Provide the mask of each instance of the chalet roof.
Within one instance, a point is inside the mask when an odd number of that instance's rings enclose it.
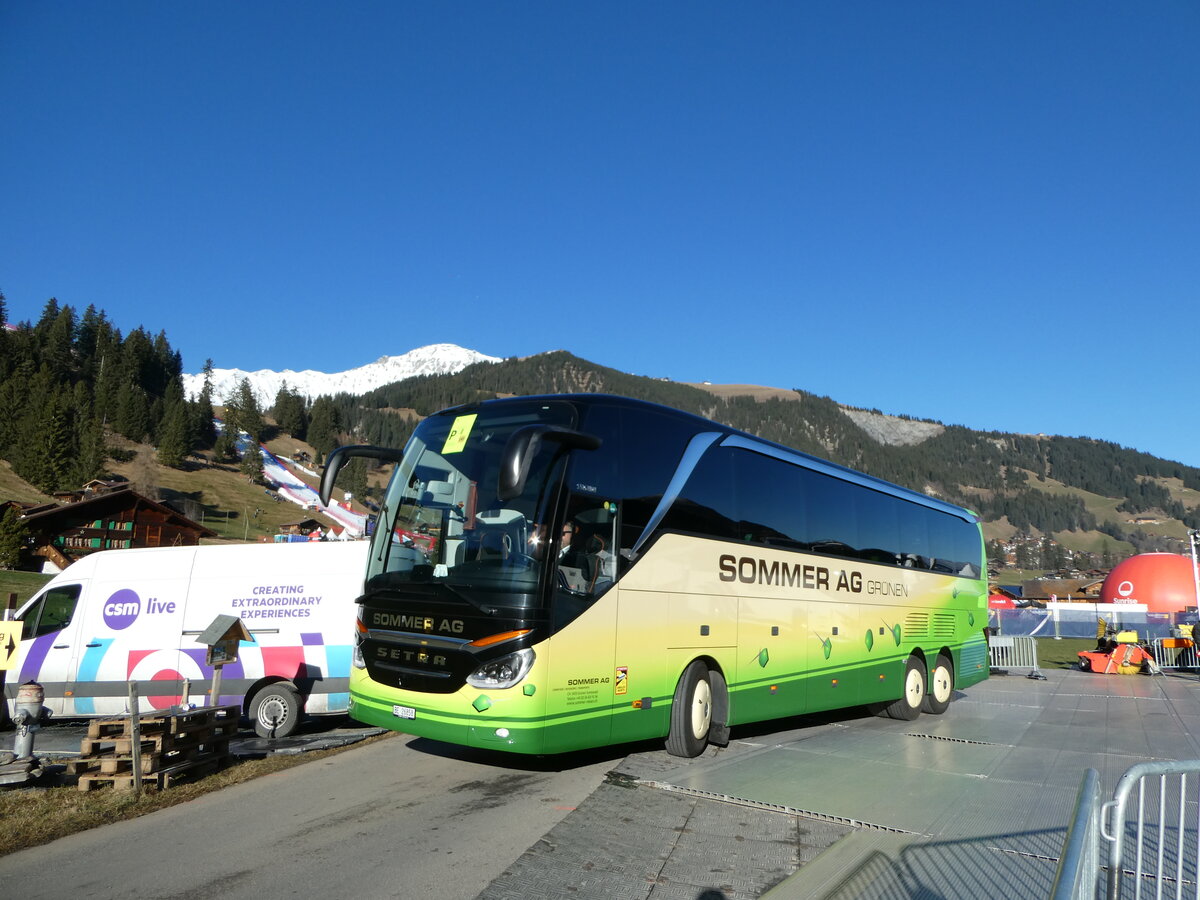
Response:
[[[135,505],[156,510],[165,515],[171,523],[195,530],[200,537],[216,537],[217,533],[166,505],[145,497],[126,485],[116,490],[92,496],[70,504],[40,507],[25,513],[22,519],[31,528],[40,531],[60,530],[76,522],[102,517],[109,512],[127,509]]]
[[[1090,593],[1098,593],[1099,587],[1103,583],[1103,579],[1089,578],[1060,578],[1056,579],[1037,579],[1023,583],[1023,597],[1028,598],[1049,599],[1052,595],[1064,600],[1069,596],[1076,597]]]
[[[23,517],[32,513],[49,509],[57,508],[57,504],[51,503],[27,503],[15,500],[0,501],[0,508],[11,507],[15,509],[19,515]]]
[[[307,518],[294,522],[284,523],[279,526],[282,529],[294,528],[315,527],[322,527],[321,521],[311,518]]]

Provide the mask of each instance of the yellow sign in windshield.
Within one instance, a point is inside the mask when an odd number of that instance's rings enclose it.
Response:
[[[442,456],[463,451],[478,414],[457,416],[441,450]]]

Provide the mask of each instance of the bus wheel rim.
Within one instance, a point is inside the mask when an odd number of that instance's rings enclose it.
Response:
[[[933,678],[932,691],[935,700],[940,703],[944,703],[949,700],[952,692],[950,673],[947,667],[940,665],[935,669]]]
[[[924,695],[922,674],[915,668],[911,668],[908,673],[906,680],[906,693],[910,705],[915,707],[920,705]]]
[[[702,738],[707,735],[711,722],[712,698],[711,686],[706,678],[700,680],[697,684],[693,694],[693,700],[691,706],[691,726],[694,737]]]

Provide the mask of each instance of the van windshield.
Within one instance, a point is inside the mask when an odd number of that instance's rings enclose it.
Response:
[[[429,417],[418,426],[390,482],[377,521],[367,575],[367,591],[402,589],[407,585],[439,584],[468,599],[477,594],[506,594],[505,599],[480,597],[478,602],[528,606],[536,602],[544,570],[547,524],[550,520],[563,450],[559,443],[543,442],[532,460],[521,495],[501,501],[498,493],[502,457],[510,439],[517,430],[537,424],[574,428],[577,414],[569,402],[543,401],[455,409]]]

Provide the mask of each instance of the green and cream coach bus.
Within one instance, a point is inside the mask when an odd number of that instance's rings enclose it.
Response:
[[[350,684],[350,714],[362,722],[463,745],[539,755],[664,736],[669,753],[690,757],[726,740],[733,725],[863,704],[903,719],[946,711],[954,691],[987,677],[985,552],[978,517],[966,510],[677,410],[615,396],[584,394],[499,399],[445,410],[422,421],[404,450],[348,446],[331,453],[320,489],[327,502],[340,466],[357,455],[396,463],[375,527],[360,605]]]

